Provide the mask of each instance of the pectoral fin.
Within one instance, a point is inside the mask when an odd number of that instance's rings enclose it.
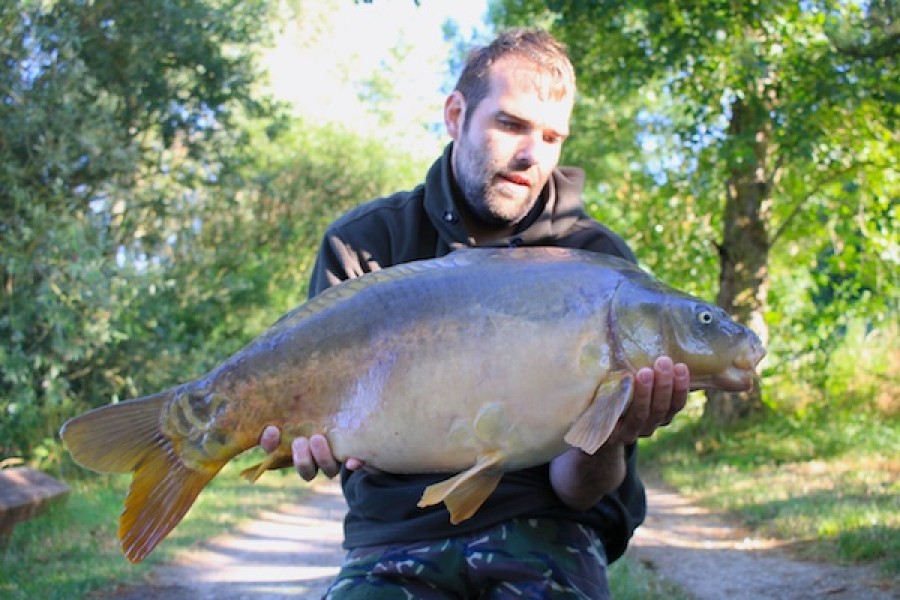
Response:
[[[594,454],[606,441],[630,402],[633,392],[633,375],[625,371],[619,371],[610,374],[610,378],[598,387],[591,403],[572,426],[565,436],[565,441],[572,446],[578,447],[589,454]]]
[[[444,502],[450,514],[450,522],[455,525],[471,517],[480,507],[496,488],[503,474],[493,469],[502,463],[505,456],[501,451],[497,450],[481,456],[476,464],[469,469],[453,477],[427,487],[418,503],[418,507],[425,507]]]

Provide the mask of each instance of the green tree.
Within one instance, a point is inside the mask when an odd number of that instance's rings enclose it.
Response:
[[[427,165],[398,150],[389,141],[334,124],[318,124],[301,118],[285,121],[274,143],[269,132],[261,126],[248,128],[248,160],[227,175],[241,182],[231,197],[228,211],[207,215],[193,242],[183,248],[191,255],[178,259],[168,273],[174,281],[201,278],[204,284],[172,289],[172,303],[180,307],[170,320],[195,333],[190,343],[195,375],[203,373],[224,356],[236,351],[287,311],[306,300],[309,273],[326,227],[337,217],[363,201],[416,184]]]
[[[675,281],[718,258],[718,303],[769,339],[769,320],[779,324],[779,344],[769,344],[773,360],[790,358],[791,340],[780,337],[799,326],[834,333],[844,318],[834,312],[848,309],[876,325],[897,308],[897,221],[898,173],[897,103],[900,93],[897,4],[893,2],[675,2],[667,0],[628,2],[559,0],[543,3],[525,0],[495,3],[492,17],[502,25],[544,23],[570,46],[580,81],[574,122],[580,138],[574,139],[566,157],[577,160],[599,184],[596,209],[606,218],[619,216],[643,259]],[[792,320],[786,291],[804,281],[832,289],[831,311],[819,311],[802,324]],[[762,407],[759,389],[749,394],[709,394],[705,415],[713,423],[727,423]]]
[[[6,68],[0,72],[0,283],[0,334],[10,341],[0,348],[0,454],[39,458],[53,448],[56,431],[64,419],[90,407],[145,394],[201,375],[305,298],[306,276],[326,224],[353,204],[413,183],[423,167],[385,140],[365,138],[357,132],[289,116],[260,92],[263,79],[254,59],[264,49],[269,27],[284,19],[301,20],[303,41],[330,17],[317,6],[291,2],[286,13],[273,16],[267,2],[180,1],[131,3],[93,2],[22,3],[0,7],[0,52]]]
[[[178,352],[149,347],[139,356],[130,355],[134,338],[171,338],[171,326],[159,296],[176,284],[164,269],[206,214],[223,208],[209,201],[240,142],[230,124],[241,114],[262,115],[268,108],[250,97],[255,73],[250,49],[266,35],[266,1],[226,2],[215,0],[170,0],[126,2],[62,0],[54,2],[19,1],[0,5],[0,283],[0,338],[0,454],[30,454],[43,437],[53,438],[63,415],[135,391],[134,378],[152,380]]]

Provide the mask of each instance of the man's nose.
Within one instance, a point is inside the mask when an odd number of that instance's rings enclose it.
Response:
[[[535,164],[540,141],[532,135],[525,135],[520,139],[515,158],[517,165],[528,167]]]

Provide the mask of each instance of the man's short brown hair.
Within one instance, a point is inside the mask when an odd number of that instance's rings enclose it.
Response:
[[[574,96],[575,88],[575,75],[573,66],[568,56],[566,46],[544,30],[529,28],[513,28],[500,33],[489,45],[472,49],[467,56],[463,70],[454,89],[462,94],[467,104],[467,113],[463,128],[467,126],[469,118],[483,99],[490,93],[490,69],[498,60],[510,57],[520,59],[535,66],[537,75],[550,78],[549,94],[556,99]]]

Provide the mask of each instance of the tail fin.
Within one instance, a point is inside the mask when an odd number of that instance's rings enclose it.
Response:
[[[119,524],[118,534],[123,552],[131,562],[140,562],[180,522],[200,492],[226,463],[227,459],[218,464],[206,464],[207,469],[196,471],[185,466],[179,456],[172,440],[162,434],[160,427],[162,412],[177,388],[173,388],[155,395],[102,407],[73,418],[63,425],[60,434],[73,459],[82,466],[101,473],[134,473]]]
[[[176,454],[171,441],[161,435],[136,470],[125,503],[125,508],[120,517],[118,533],[123,553],[133,563],[139,562],[151,552],[182,519],[203,489],[224,465],[227,460],[208,471],[197,471],[187,468]]]
[[[168,400],[175,394],[175,388],[154,395],[97,408],[69,420],[61,428],[60,435],[73,459],[82,466],[99,473],[127,473],[136,470],[160,436],[161,414]]]

